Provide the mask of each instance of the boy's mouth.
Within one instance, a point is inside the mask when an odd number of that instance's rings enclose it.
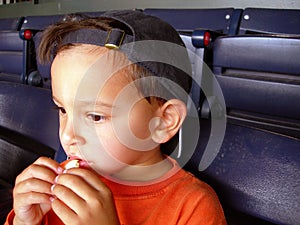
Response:
[[[64,169],[79,168],[88,168],[89,166],[88,162],[81,159],[75,158],[76,157],[71,157],[71,158],[61,163],[61,165]]]

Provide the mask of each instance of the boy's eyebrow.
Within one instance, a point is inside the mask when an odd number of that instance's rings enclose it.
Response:
[[[110,108],[115,108],[115,105],[113,105],[109,103],[104,102],[100,100],[90,100],[80,99],[78,100],[76,100],[84,105],[90,105],[92,104],[98,106]]]
[[[87,105],[95,104],[93,105],[100,106],[110,108],[114,108],[117,106],[107,103],[106,103],[100,100],[94,100],[96,101],[91,100],[79,99],[81,100],[76,100],[82,104]],[[52,100],[53,99],[55,103],[61,104],[61,102],[54,96],[52,96]]]

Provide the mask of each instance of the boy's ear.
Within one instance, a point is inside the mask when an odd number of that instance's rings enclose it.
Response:
[[[166,102],[160,107],[159,111],[159,115],[152,130],[152,139],[157,143],[164,143],[168,141],[177,133],[181,126],[185,118],[187,113],[187,109],[185,103],[180,100],[176,99],[171,99]]]

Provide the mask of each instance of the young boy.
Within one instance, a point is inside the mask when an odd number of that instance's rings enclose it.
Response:
[[[51,68],[53,99],[59,110],[60,124],[59,132],[61,143],[68,157],[79,162],[80,168],[65,169],[54,160],[42,157],[26,169],[17,177],[14,192],[14,209],[8,216],[6,224],[20,225],[25,224],[35,225],[40,224],[75,224],[132,225],[137,224],[150,225],[202,225],[221,225],[226,224],[222,209],[215,193],[210,187],[179,167],[176,161],[162,152],[163,148],[170,152],[171,144],[178,139],[178,133],[187,113],[186,101],[190,86],[190,78],[188,74],[188,58],[179,35],[171,26],[157,18],[132,10],[107,12],[98,18],[72,18],[49,27],[43,34],[38,54],[43,62],[54,57]]]

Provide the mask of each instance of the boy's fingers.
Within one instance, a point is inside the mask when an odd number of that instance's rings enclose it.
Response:
[[[95,174],[89,171],[82,169],[73,169],[73,173],[69,172],[67,172],[58,176],[55,180],[56,186],[66,187],[67,189],[72,191],[73,192],[78,196],[81,198],[86,200],[90,198],[94,198],[101,193],[101,194],[106,192],[110,190],[103,184]],[[68,194],[62,191],[64,190],[58,191],[57,190],[59,189],[55,189],[54,194],[59,196],[63,198]]]
[[[87,210],[87,208],[83,206],[85,206],[86,202],[80,194],[74,192],[69,188],[65,186],[57,184],[55,185],[53,185],[52,190],[55,197],[55,199],[57,199],[64,203],[64,207],[68,207],[70,211],[71,210],[78,213],[81,210]],[[56,204],[61,208],[60,204],[56,201]],[[60,211],[59,208],[58,211]]]
[[[74,175],[80,177],[80,179],[84,180],[88,186],[92,187],[98,191],[103,192],[108,192],[111,190],[99,179],[99,175],[94,172],[91,171],[86,169],[74,168],[76,169],[70,169],[66,171],[64,171],[64,174],[58,176],[60,177],[56,180],[62,183],[67,182],[71,182],[71,183],[68,184],[74,187],[74,185],[71,180],[66,179],[63,175]],[[75,182],[77,181],[72,181]]]
[[[74,224],[77,222],[78,222],[77,214],[72,210],[64,203],[58,199],[53,199],[52,204],[52,208],[55,214],[59,215],[60,219],[66,224]],[[85,210],[87,209],[83,209],[81,210]]]
[[[36,192],[43,193],[51,195],[52,194],[51,189],[51,187],[53,183],[49,183],[49,182],[34,178],[29,178],[31,179],[25,180],[16,184],[14,190],[14,195],[19,194],[31,192]]]
[[[72,169],[58,176],[55,185],[53,185],[52,190],[53,195],[57,197],[52,204],[52,208],[57,215],[67,224],[72,224],[74,219],[79,217],[84,218],[88,218],[92,215],[97,217],[97,218],[103,214],[111,212],[111,214],[116,215],[114,201],[110,190],[105,184],[101,182],[98,176],[94,173],[90,171],[83,169]]]
[[[45,157],[41,157],[37,159],[34,163],[35,164],[42,165],[40,166],[45,166],[54,171],[54,172],[59,174],[60,173],[64,170],[63,169],[59,164],[59,163],[54,160],[50,158]]]
[[[83,205],[90,204],[96,207],[101,208],[105,206],[108,202],[112,201],[112,195],[110,190],[105,184],[101,182],[98,176],[94,173],[90,171],[83,169],[72,169],[66,173],[59,175],[56,179],[56,183],[53,187],[53,194],[71,208],[73,211],[78,212],[83,209]]]
[[[47,194],[35,192],[30,192],[26,193],[18,194],[18,201],[14,201],[14,209],[21,209],[25,206],[30,206],[34,204],[49,204],[51,203],[50,198],[51,196]]]
[[[21,174],[17,176],[16,181],[15,183],[17,184],[30,179],[33,178],[34,178],[46,181],[50,183],[53,183],[54,179],[58,175],[48,168],[47,167],[35,164],[33,164],[24,170]]]
[[[62,173],[63,169],[60,167],[58,163],[51,159],[43,157],[41,157],[31,165],[24,170],[21,174],[17,176],[16,180],[16,184],[28,179],[32,178],[36,178],[47,181],[51,183],[55,178],[58,174]]]
[[[28,221],[25,223],[30,224],[38,224],[35,222],[33,223],[33,221],[38,220],[50,210],[51,210],[51,199],[50,201],[51,196],[47,194],[34,192],[29,192],[27,193],[17,194],[14,198],[14,210],[17,218],[22,221]]]

